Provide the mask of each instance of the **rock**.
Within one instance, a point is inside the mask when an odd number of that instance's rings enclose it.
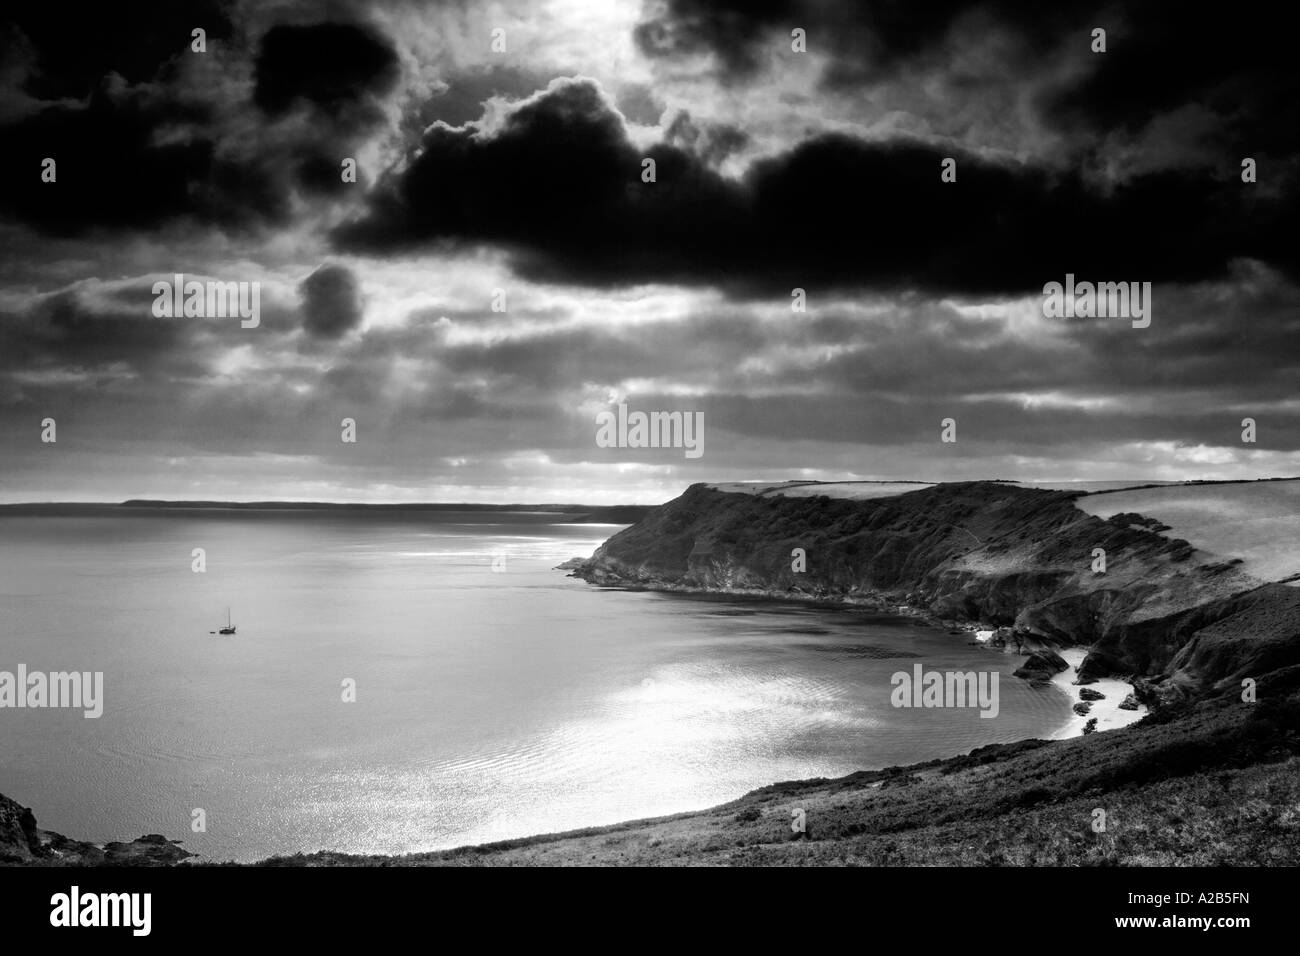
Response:
[[[91,866],[102,866],[106,860],[104,850],[94,844],[73,840],[57,833],[41,831],[42,842],[40,854],[42,860],[68,865]]]
[[[113,842],[106,845],[104,849],[105,861],[111,865],[154,866],[172,865],[194,855],[181,848],[178,843],[156,834],[149,834],[128,843]]]
[[[989,642],[991,646],[1003,648],[1016,644],[1014,628],[1005,626],[999,627],[994,630]]]
[[[589,563],[589,559],[578,557],[573,557],[554,567],[555,570],[578,570],[583,568]]]
[[[1085,716],[1090,712],[1091,707],[1091,703],[1084,701],[1073,704],[1073,710],[1076,715]]]
[[[1097,718],[1094,717],[1089,719],[1082,730],[1082,734],[1087,735],[1096,731],[1098,722]]]
[[[1086,688],[1079,690],[1079,698],[1084,701],[1095,701],[1105,699],[1105,695],[1097,691]]]
[[[39,846],[35,819],[30,809],[21,806],[15,801],[0,794],[0,863],[26,863],[33,859]]]
[[[1125,698],[1117,707],[1122,710],[1133,711],[1139,710],[1139,703],[1134,693],[1130,693]]]
[[[181,848],[177,842],[158,834],[148,834],[128,843],[117,842],[109,843],[102,849],[94,844],[70,839],[58,833],[38,829],[35,818],[30,809],[22,807],[10,798],[0,794],[0,863],[36,865],[56,864],[82,866],[119,865],[142,866],[159,866],[172,865],[194,855]]]
[[[1045,648],[1033,654],[1018,668],[1013,672],[1013,676],[1032,681],[1050,681],[1055,674],[1067,669],[1069,665],[1060,655],[1049,649]]]

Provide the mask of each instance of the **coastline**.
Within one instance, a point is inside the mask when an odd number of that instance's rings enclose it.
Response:
[[[265,858],[250,864],[190,858],[178,846],[155,835],[112,847],[114,854],[46,832],[20,865],[355,866],[592,865],[1201,865],[1211,860],[1253,865],[1295,865],[1300,845],[1282,840],[1294,825],[1286,813],[1270,821],[1270,844],[1279,849],[1266,860],[1258,859],[1261,819],[1245,803],[1287,806],[1300,799],[1300,704],[1292,695],[1300,673],[1265,681],[1266,704],[1243,708],[1231,698],[1172,708],[1164,718],[1132,728],[1148,711],[1118,711],[1131,686],[1117,679],[1072,684],[1086,649],[1076,646],[1057,651],[1070,664],[1049,681],[1072,699],[1085,687],[1106,695],[1093,705],[1101,729],[1128,729],[1120,733],[1082,733],[1083,718],[1074,719],[1054,737],[984,746],[954,757],[852,773],[844,777],[779,781],[703,810],[441,850],[395,855],[358,855],[326,850]],[[1151,836],[1139,846],[1088,839],[1086,821],[1099,800]],[[806,810],[810,830],[801,840],[789,832],[791,806]],[[1250,800],[1224,804],[1221,794],[1230,788]],[[973,633],[979,644],[990,644],[994,632]],[[35,821],[27,810],[24,831],[36,835]],[[1215,833],[1212,854],[1198,834]],[[1177,806],[1179,826],[1169,826],[1170,806]]]
[[[1208,829],[1224,829],[1224,805],[1210,798],[1234,784],[1255,788],[1266,803],[1279,805],[1279,785],[1300,761],[1300,703],[1294,697],[1300,670],[1293,644],[1300,603],[1296,589],[1243,577],[1233,564],[1166,538],[1124,515],[1114,522],[1078,514],[1072,500],[976,483],[870,506],[874,537],[891,543],[863,558],[851,536],[822,541],[819,530],[862,518],[831,503],[802,537],[822,562],[815,575],[792,581],[785,569],[792,509],[777,501],[763,515],[697,490],[605,542],[595,555],[559,566],[599,590],[663,592],[867,610],[906,619],[1000,654],[1032,659],[1019,679],[1059,691],[1071,705],[1089,705],[1040,737],[978,747],[950,758],[852,773],[835,780],[812,778],[773,783],[710,809],[404,856],[358,856],[326,851],[261,861],[302,864],[517,862],[797,862],[811,856],[804,841],[787,848],[789,807],[796,804],[816,820],[817,855],[836,844],[867,865],[946,860],[956,863],[1190,862],[1205,852],[1200,843],[1165,845],[1170,802],[1183,801]],[[1073,821],[1087,818],[1100,792],[1135,818],[1149,821],[1149,844],[1101,856],[1071,837]],[[934,513],[957,519],[984,504],[993,516],[968,522],[980,532],[980,553],[964,551],[933,530]],[[1068,559],[1096,541],[1109,546],[1110,577],[1104,579]],[[1257,844],[1258,820],[1248,815],[1232,821],[1228,836],[1247,858]],[[1260,684],[1260,705],[1245,707],[1233,687],[1240,672]],[[999,826],[998,852],[968,860],[972,839],[986,847]],[[1140,695],[1150,706],[1120,709]]]
[[[1150,713],[1149,708],[1139,702],[1135,709],[1121,709],[1120,705],[1130,694],[1136,698],[1137,690],[1136,686],[1116,678],[1100,678],[1085,685],[1076,684],[1078,670],[1087,654],[1084,648],[1074,647],[1058,650],[1059,655],[1070,665],[1051,679],[1051,684],[1069,697],[1073,705],[1081,701],[1080,690],[1087,689],[1102,694],[1102,699],[1093,700],[1087,714],[1072,713],[1069,723],[1049,739],[1060,740],[1084,735],[1084,728],[1091,719],[1097,719],[1094,733],[1117,729],[1138,722]]]
[[[907,603],[882,595],[823,596],[796,590],[787,594],[764,589],[712,588],[672,585],[641,587],[630,585],[597,585],[600,589],[726,596],[762,601],[824,604],[829,606],[865,608],[911,621],[966,640],[994,653],[1012,653],[993,640],[997,632],[1009,628],[985,622],[961,621],[939,617],[926,607]],[[1101,699],[1090,701],[1088,714],[1072,713],[1064,726],[1042,740],[1062,740],[1085,735],[1085,728],[1091,718],[1098,719],[1094,732],[1116,729],[1135,723],[1152,713],[1152,708],[1139,702],[1135,710],[1121,709],[1119,705],[1132,695],[1136,701],[1139,691],[1137,685],[1112,677],[1095,678],[1084,685],[1074,683],[1091,647],[1082,644],[1058,645],[1042,642],[1030,635],[1023,635],[1026,639],[1022,664],[1037,650],[1048,647],[1065,660],[1069,667],[1052,676],[1050,683],[1068,698],[1072,706],[1082,700],[1079,692],[1085,687],[1103,695]],[[555,568],[567,572],[569,577],[581,577],[573,570],[590,559],[573,558]]]
[[[36,843],[53,857],[44,865],[158,865],[243,866],[263,864],[269,858],[245,861],[206,859],[182,850],[180,842],[149,834],[129,842],[86,842],[73,840],[51,831],[39,830]],[[980,630],[980,625],[969,622],[942,621],[923,609],[876,596],[847,600],[805,595],[808,602],[832,606],[865,608],[946,634],[952,641],[979,647],[1002,656],[1026,657],[990,643],[994,630]],[[989,748],[1015,747],[1082,735],[1083,719],[1071,720],[1067,731],[1019,740],[1010,744],[988,744],[946,757],[916,762],[908,761],[898,766],[854,769],[845,779],[869,777],[878,781],[875,786],[894,778],[900,769],[943,766],[964,761]],[[814,787],[828,778],[810,777],[772,783],[725,798],[722,802],[661,817],[637,818],[582,827],[564,834],[613,831],[657,821],[674,820],[713,814],[771,788]],[[520,846],[552,839],[558,834],[542,832],[481,844],[467,844],[446,849],[403,854],[354,856],[331,850],[302,851],[293,858],[312,857],[383,859],[421,858],[459,853],[482,847]],[[690,589],[695,592],[748,598],[763,603],[781,603],[789,598],[749,591],[736,594],[709,589]],[[1081,647],[1061,651],[1078,662],[1086,652]],[[1052,682],[1058,684],[1065,671]],[[1067,680],[1062,692],[1069,693]],[[27,862],[41,866],[34,858]]]

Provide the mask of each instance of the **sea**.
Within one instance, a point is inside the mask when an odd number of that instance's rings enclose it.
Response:
[[[1010,675],[1021,660],[914,621],[859,608],[597,588],[554,568],[568,558],[588,555],[620,526],[556,522],[556,516],[536,513],[106,509],[75,515],[6,514],[0,518],[0,670],[103,672],[103,714],[95,719],[73,709],[0,709],[0,792],[33,809],[40,827],[93,843],[163,833],[206,861],[245,860],[320,850],[398,855],[706,808],[775,782],[838,775],[959,754],[985,744],[1054,735],[1071,721],[1070,698],[1055,687],[1031,687]],[[894,676],[919,664],[941,670],[998,672],[999,716],[984,719],[977,708],[902,708],[891,703]],[[220,636],[228,608],[237,633]]]

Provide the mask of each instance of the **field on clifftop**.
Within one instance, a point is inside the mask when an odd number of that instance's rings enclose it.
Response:
[[[1078,499],[1078,508],[1105,520],[1122,513],[1137,513],[1169,525],[1167,536],[1185,539],[1194,547],[1229,559],[1242,558],[1241,571],[1263,581],[1292,581],[1300,579],[1300,479],[1269,481],[1162,486],[1091,494]]]

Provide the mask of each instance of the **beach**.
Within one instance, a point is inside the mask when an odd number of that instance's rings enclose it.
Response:
[[[1093,718],[1097,719],[1096,730],[1103,731],[1123,727],[1141,720],[1148,712],[1148,708],[1139,703],[1137,710],[1121,710],[1119,706],[1135,688],[1125,681],[1113,678],[1103,678],[1085,686],[1090,690],[1100,693],[1104,698],[1091,701],[1091,709],[1087,715],[1072,714],[1067,724],[1051,739],[1063,739],[1083,735],[1086,724]],[[1085,687],[1075,684],[1077,670],[1087,655],[1087,648],[1068,648],[1059,651],[1060,655],[1070,666],[1053,677],[1051,684],[1070,697],[1072,703],[1082,700],[1079,693]]]

